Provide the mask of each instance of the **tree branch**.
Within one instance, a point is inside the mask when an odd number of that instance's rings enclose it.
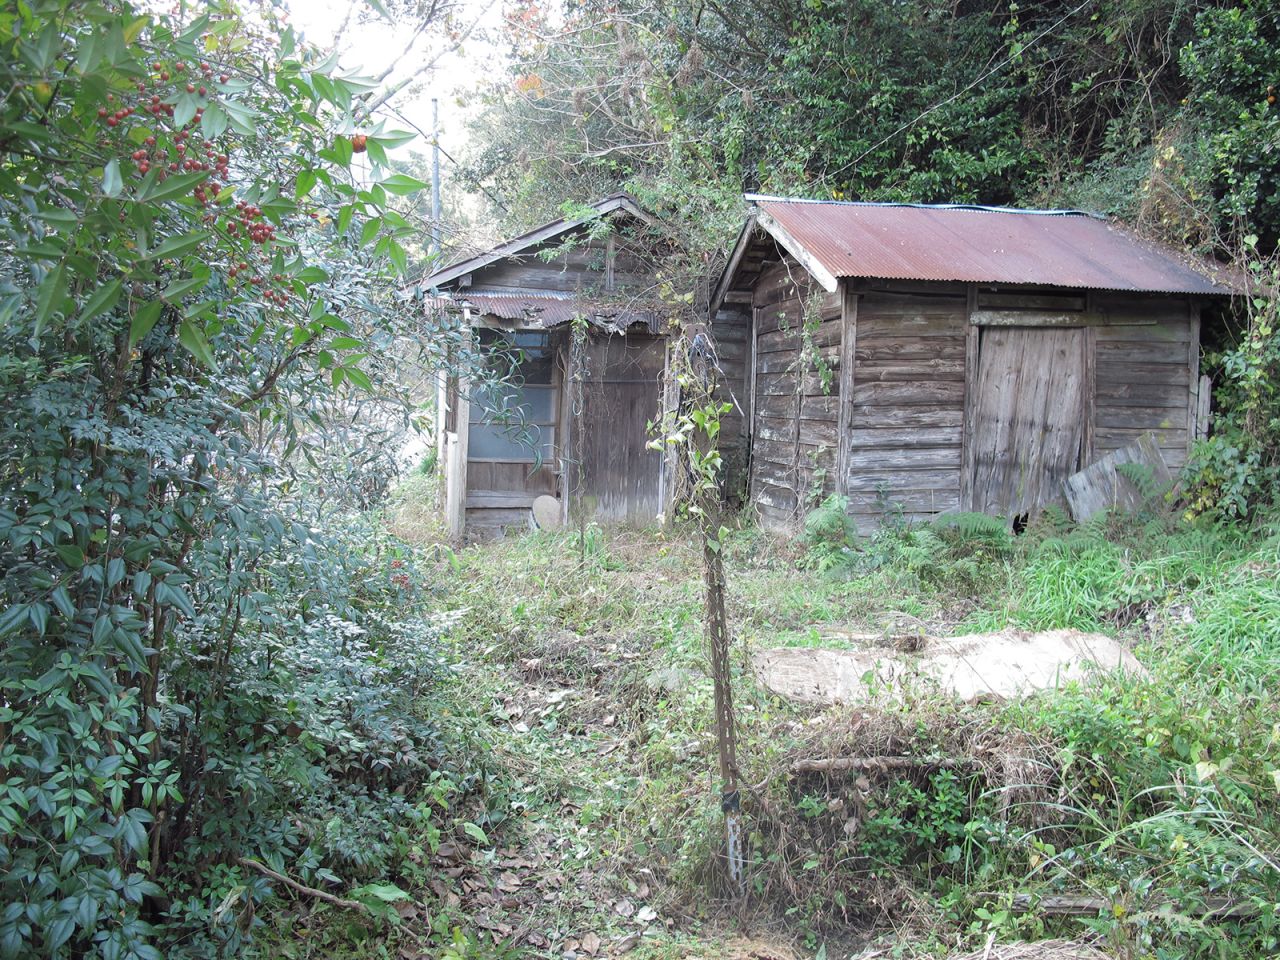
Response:
[[[267,877],[288,887],[296,892],[310,896],[333,905],[351,909],[368,914],[370,909],[364,904],[358,901],[338,897],[325,891],[304,885],[292,879],[269,868],[260,862],[248,858],[240,857],[237,862],[242,866],[253,869]]]

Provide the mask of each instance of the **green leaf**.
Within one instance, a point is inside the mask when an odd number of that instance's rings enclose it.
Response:
[[[104,193],[109,197],[117,197],[123,189],[123,182],[119,166],[118,160],[112,159],[105,165],[102,184]]]
[[[65,585],[60,585],[52,591],[51,598],[54,604],[62,615],[69,619],[75,618],[76,608]]]
[[[190,320],[183,320],[179,326],[179,340],[182,345],[206,366],[212,369],[216,366],[211,347],[202,329],[194,322]]]
[[[0,616],[0,637],[8,635],[27,622],[30,604],[20,603],[8,607]]]
[[[388,160],[385,148],[374,139],[368,137],[366,144],[368,155],[372,162],[377,165],[384,167],[388,165]]]
[[[161,293],[162,298],[169,301],[177,301],[190,292],[201,289],[208,283],[209,277],[208,272],[203,272],[203,274],[184,279],[174,280]]]
[[[81,324],[86,323],[112,308],[119,299],[122,291],[122,282],[119,278],[109,282],[96,290],[86,303],[81,312],[78,319]]]
[[[354,204],[343,205],[339,210],[337,228],[338,235],[345,235],[353,218],[354,208]]]
[[[351,366],[347,366],[342,368],[345,372],[345,378],[352,383],[366,391],[372,391],[373,387],[370,377],[362,370],[357,367]]]
[[[223,105],[229,116],[232,128],[238,133],[245,136],[252,136],[256,131],[256,124],[255,120],[258,115],[257,111],[240,103],[224,99]]]
[[[408,195],[419,191],[427,187],[427,183],[405,174],[395,174],[382,181],[379,185],[389,192],[398,195]]]
[[[76,545],[72,544],[54,545],[54,551],[62,562],[68,567],[72,569],[79,569],[84,565],[85,559],[83,551]]]
[[[39,286],[37,293],[36,318],[34,334],[39,337],[65,294],[64,285],[64,264],[60,264],[47,273]]]
[[[306,284],[310,284],[327,281],[330,277],[324,269],[317,266],[308,266],[296,274],[296,279]]]
[[[202,171],[170,176],[163,182],[157,181],[142,194],[139,199],[149,202],[158,202],[172,198],[176,196],[189,193],[199,184],[208,178],[209,174]]]
[[[79,222],[79,217],[74,211],[57,208],[52,208],[40,211],[38,217],[58,230],[66,229],[75,225]]]
[[[381,219],[375,217],[365,222],[362,230],[360,242],[361,246],[365,246],[375,238],[381,229],[382,223]]]
[[[173,121],[176,128],[185,127],[194,117],[199,104],[195,94],[183,93],[177,99],[174,112]]]
[[[169,238],[147,253],[143,259],[171,258],[178,257],[193,250],[206,238],[207,234],[202,229],[182,235]]]
[[[370,883],[362,886],[352,891],[353,895],[360,897],[371,897],[386,903],[392,903],[410,899],[410,894],[393,884],[386,884]]]
[[[363,341],[353,337],[345,336],[340,336],[333,339],[330,343],[330,348],[340,350],[358,349],[364,346]]]
[[[395,267],[398,273],[402,274],[406,273],[408,264],[407,252],[402,245],[393,240],[388,243],[387,255]]]
[[[131,321],[129,337],[129,345],[131,349],[144,338],[153,328],[161,315],[164,304],[160,301],[152,301],[145,304],[136,311]]]
[[[41,603],[31,603],[29,610],[29,617],[32,624],[40,636],[44,636],[47,630],[48,619],[50,611],[48,605]]]
[[[408,143],[415,139],[417,135],[411,132],[405,131],[386,131],[374,136],[369,136],[368,142],[375,142],[388,149],[392,149]]]
[[[478,843],[484,845],[489,845],[489,839],[483,829],[473,822],[467,821],[462,824],[463,831],[469,837]]]
[[[216,102],[209,102],[204,109],[201,121],[201,131],[207,139],[213,139],[222,135],[228,127],[229,117],[225,109]]]
[[[315,171],[308,169],[304,169],[298,175],[295,190],[295,197],[300,198],[309,194],[312,189],[315,185],[318,179]]]

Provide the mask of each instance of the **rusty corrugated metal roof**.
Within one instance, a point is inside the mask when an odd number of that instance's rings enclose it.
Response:
[[[1115,223],[1080,211],[1030,211],[1005,208],[833,202],[747,196],[756,205],[758,222],[787,248],[789,239],[833,277],[1005,283],[1164,293],[1232,294],[1237,288],[1227,270],[1145,240]],[[805,258],[798,250],[789,251],[803,262]]]
[[[549,330],[564,325],[580,315],[596,326],[621,330],[636,324],[644,324],[656,333],[661,318],[657,312],[624,304],[589,300],[573,295],[544,292],[463,290],[448,291],[433,299],[432,303],[439,306],[452,305],[469,307],[475,315],[526,324],[535,324]]]

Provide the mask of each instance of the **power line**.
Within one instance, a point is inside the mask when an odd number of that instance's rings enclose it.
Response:
[[[872,153],[934,112],[953,102],[977,86],[986,79],[1010,63],[1093,1],[1084,0],[1054,23],[1042,31],[1025,44],[1016,54],[1012,54],[983,73],[964,88],[946,99],[931,106],[884,137],[853,160],[836,170],[824,175],[821,179],[825,181],[838,176],[855,166]]]

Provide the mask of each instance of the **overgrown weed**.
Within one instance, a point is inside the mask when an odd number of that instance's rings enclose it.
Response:
[[[907,924],[923,949],[1093,930],[1120,956],[1246,957],[1272,951],[1280,752],[1274,729],[1280,537],[1146,516],[1071,527],[1053,516],[1017,538],[983,520],[954,518],[925,527],[891,526],[870,540],[850,541],[850,558],[836,565],[812,563],[806,543],[787,543],[745,525],[724,538],[731,618],[744,658],[735,661],[744,780],[757,785],[751,800],[754,921],[816,945],[846,925]],[[582,888],[547,910],[564,932],[594,916],[616,937],[630,929],[607,906],[640,890],[666,917],[724,922],[722,890],[709,884],[721,854],[711,706],[701,627],[702,582],[698,552],[680,531],[603,532],[582,552],[575,531],[535,534],[460,552],[444,602],[463,616],[452,640],[462,690],[506,779],[490,791],[513,815],[496,827],[500,842],[552,845],[583,878]],[[931,633],[964,632],[979,624],[1030,629],[1069,627],[1119,634],[1136,644],[1152,675],[1069,687],[1014,703],[960,706],[925,693],[825,715],[776,700],[756,685],[748,664],[752,650],[776,645],[838,646],[842,632],[892,630],[906,623]],[[1108,907],[1082,920],[1046,918],[1014,900],[1067,892],[1092,894]],[[796,772],[797,760],[902,757],[903,766],[850,773]],[[1241,915],[1200,919],[1199,909],[1227,896]],[[648,930],[654,950],[672,941],[670,931]]]

